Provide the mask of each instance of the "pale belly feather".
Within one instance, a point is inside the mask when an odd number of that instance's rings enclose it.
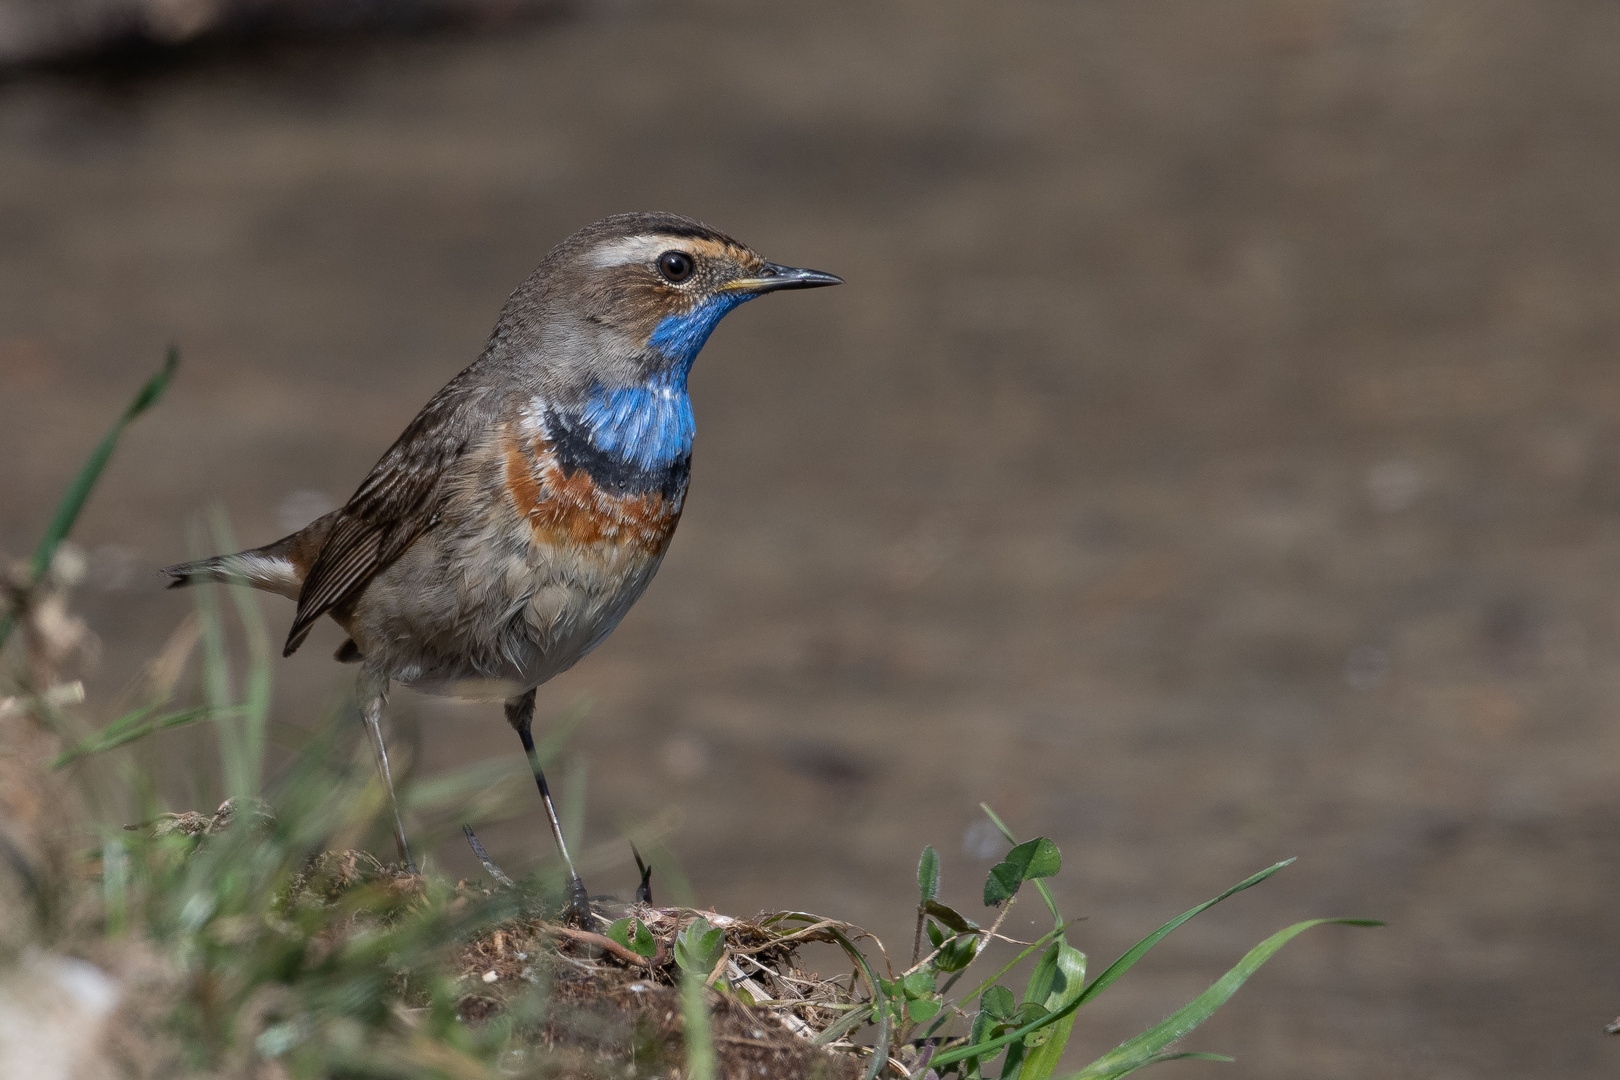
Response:
[[[658,495],[614,497],[602,492],[582,472],[563,477],[552,459],[513,452],[500,468],[500,481],[467,485],[460,498],[485,500],[483,513],[463,505],[423,535],[368,585],[350,612],[338,614],[371,668],[393,680],[430,693],[481,699],[507,699],[533,688],[572,666],[608,636],[643,592],[659,566],[679,516],[681,496],[667,500]]]
[[[509,699],[572,667],[608,635],[643,592],[661,563],[662,552],[651,553],[623,544],[553,545],[510,534],[492,545],[492,537],[440,537],[429,534],[371,583],[346,624],[369,665],[396,681],[428,693],[478,699]]]

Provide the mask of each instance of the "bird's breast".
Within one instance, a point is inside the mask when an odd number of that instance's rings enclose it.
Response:
[[[534,542],[548,547],[595,553],[614,563],[627,556],[659,557],[665,552],[680,515],[686,486],[686,461],[656,483],[623,483],[623,470],[592,469],[590,460],[569,460],[568,447],[546,433],[508,432],[504,447],[504,483],[514,508],[527,524]]]

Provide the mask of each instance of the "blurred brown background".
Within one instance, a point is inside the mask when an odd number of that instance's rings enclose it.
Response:
[[[1600,0],[786,4],[607,3],[493,30],[191,51],[174,61],[18,71],[0,83],[0,546],[26,553],[83,453],[172,340],[187,356],[171,398],[132,431],[78,530],[92,567],[79,604],[105,643],[91,698],[106,703],[189,608],[152,571],[187,555],[186,523],[221,502],[244,541],[268,541],[343,498],[426,398],[477,353],[505,295],[564,234],[611,211],[659,207],[703,217],[780,260],[840,272],[847,287],[751,305],[725,322],[695,370],[699,454],[685,522],[658,581],[606,646],[541,694],[551,715],[587,694],[588,838],[609,844],[623,825],[682,808],[671,842],[704,901],[736,912],[792,905],[857,920],[901,948],[922,844],[942,850],[947,899],[971,905],[993,850],[975,808],[987,799],[1021,832],[1051,834],[1066,856],[1056,892],[1098,966],[1162,920],[1282,856],[1300,863],[1179,932],[1081,1018],[1073,1056],[1099,1052],[1185,1002],[1270,929],[1313,914],[1385,917],[1387,930],[1314,930],[1274,961],[1187,1045],[1240,1059],[1166,1066],[1182,1077],[1612,1077],[1620,1050],[1600,1029],[1620,1008],[1620,161],[1620,6]],[[420,728],[419,768],[438,771],[515,749],[497,711],[398,694],[398,716]],[[279,718],[310,724],[348,679],[331,626],[277,672]],[[523,869],[548,850],[538,812],[486,833],[499,859]],[[593,876],[593,888],[630,889],[623,866]]]

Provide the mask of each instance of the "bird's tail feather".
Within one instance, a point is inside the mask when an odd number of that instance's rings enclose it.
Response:
[[[165,568],[160,572],[171,577],[169,588],[178,588],[202,582],[215,582],[245,585],[297,599],[303,576],[290,558],[276,550],[279,543],[266,547],[179,564]]]

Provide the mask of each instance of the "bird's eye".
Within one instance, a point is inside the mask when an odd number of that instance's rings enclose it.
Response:
[[[690,277],[694,269],[693,259],[686,253],[676,250],[664,252],[659,258],[657,265],[662,276],[672,283],[679,283]]]

